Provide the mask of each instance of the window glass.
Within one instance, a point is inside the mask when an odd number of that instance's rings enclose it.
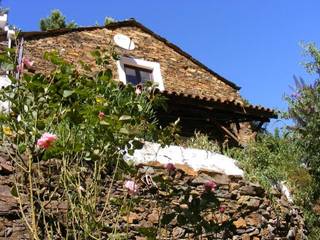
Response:
[[[152,81],[152,72],[142,71],[140,71],[141,83],[144,83],[148,81]]]
[[[131,83],[134,85],[136,85],[140,83],[144,83],[148,81],[152,81],[152,70],[125,65],[124,67],[125,67],[126,78],[127,82]]]
[[[127,82],[129,82],[135,85],[139,83],[138,77],[137,77],[135,69],[129,68],[130,67],[125,67],[126,78]]]

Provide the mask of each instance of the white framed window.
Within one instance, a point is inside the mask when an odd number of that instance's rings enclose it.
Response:
[[[164,91],[164,85],[163,80],[161,75],[160,64],[156,62],[147,61],[142,59],[131,58],[125,57],[121,57],[117,62],[117,66],[118,70],[119,80],[123,82],[124,84],[131,83],[134,85],[138,84],[142,84],[147,81],[152,81],[157,84],[160,91]]]

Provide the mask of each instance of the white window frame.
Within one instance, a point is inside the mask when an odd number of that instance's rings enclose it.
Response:
[[[125,84],[127,84],[126,75],[124,65],[127,65],[139,68],[151,70],[152,72],[153,82],[157,84],[157,88],[161,91],[164,91],[164,85],[162,77],[160,68],[160,64],[156,62],[147,61],[142,59],[131,58],[125,57],[120,57],[116,64],[118,64],[117,65],[119,80]]]

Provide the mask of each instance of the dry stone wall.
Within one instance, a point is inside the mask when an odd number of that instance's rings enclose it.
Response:
[[[168,194],[155,188],[151,189],[142,179],[146,176],[150,176],[154,180],[160,176],[168,177],[176,190],[191,188],[192,198],[197,198],[203,193],[205,182],[214,181],[218,184],[215,193],[220,202],[220,208],[213,213],[202,216],[208,220],[214,220],[220,225],[226,222],[232,223],[227,229],[223,229],[213,235],[203,235],[201,239],[231,239],[235,240],[284,239],[305,239],[304,223],[301,212],[293,206],[280,194],[275,192],[271,201],[270,196],[258,185],[250,183],[243,179],[212,172],[196,172],[184,165],[176,165],[176,169],[169,174],[167,169],[156,163],[149,164],[137,166],[137,174],[128,178],[135,178],[139,188],[137,194],[131,197],[134,203],[128,214],[119,215],[119,207],[116,203],[116,199],[122,199],[126,191],[123,186],[124,180],[119,180],[113,183],[112,190],[111,209],[108,213],[109,221],[109,227],[103,235],[102,239],[110,239],[112,230],[117,226],[119,235],[127,236],[131,239],[143,240],[148,239],[141,229],[157,229],[157,235],[153,239],[197,239],[189,232],[187,227],[179,225],[177,219],[173,219],[165,226],[159,224],[164,209],[169,210],[179,207],[185,209],[189,206],[183,206],[182,201],[183,196],[177,196],[168,198]],[[14,164],[6,153],[0,151],[0,239],[29,239],[28,230],[20,212],[22,208],[26,215],[26,219],[30,220],[28,213],[30,206],[26,197],[20,206],[18,200],[11,194],[17,174]],[[44,189],[49,189],[49,181],[52,186],[58,186],[59,176],[59,171],[61,164],[60,160],[49,160],[39,164],[44,174],[37,180]],[[66,201],[58,200],[62,196],[57,196],[45,204],[48,211],[52,212],[58,221],[64,222],[67,217],[68,205]],[[101,206],[104,206],[108,188],[101,191]],[[105,185],[110,187],[111,177],[106,176]],[[97,212],[101,211],[98,206]],[[58,190],[57,195],[62,191]]]

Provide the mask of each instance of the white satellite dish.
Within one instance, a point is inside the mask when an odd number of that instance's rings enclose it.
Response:
[[[129,50],[133,50],[135,47],[135,45],[132,39],[125,35],[121,34],[117,34],[114,36],[114,40],[116,44],[116,45],[124,49]]]
[[[4,28],[7,24],[8,16],[5,12],[5,14],[0,15],[0,28],[3,29],[4,29]]]

